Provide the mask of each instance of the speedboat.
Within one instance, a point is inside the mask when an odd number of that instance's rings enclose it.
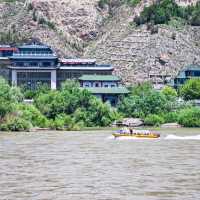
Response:
[[[144,138],[151,139],[155,139],[160,137],[160,134],[154,133],[148,130],[137,130],[133,129],[135,130],[131,129],[121,129],[123,130],[119,130],[115,133],[113,135],[115,138],[124,137],[139,138],[144,139],[142,138],[146,139]]]

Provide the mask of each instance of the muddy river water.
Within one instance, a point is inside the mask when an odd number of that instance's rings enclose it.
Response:
[[[152,140],[114,139],[110,136],[112,131],[66,132],[52,132],[16,133],[0,133],[0,199],[3,200],[108,200],[200,200],[200,129],[167,129],[158,131],[162,134],[160,139]]]

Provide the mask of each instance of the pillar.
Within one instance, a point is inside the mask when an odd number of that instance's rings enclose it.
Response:
[[[13,86],[17,86],[17,71],[16,70],[12,70],[12,84]]]
[[[56,70],[52,70],[54,71],[51,71],[51,88],[52,90],[56,90],[57,88],[57,77]]]

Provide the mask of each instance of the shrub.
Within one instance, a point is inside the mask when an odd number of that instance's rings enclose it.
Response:
[[[191,79],[187,81],[186,82],[180,89],[180,94],[185,100],[189,100],[198,99],[200,98],[200,79]]]
[[[180,124],[184,126],[185,127],[200,127],[200,108],[194,107],[193,108],[189,108],[181,110],[179,115],[178,122]]]
[[[179,116],[177,112],[168,112],[162,115],[162,116],[164,119],[165,123],[173,123],[178,122],[178,116]]]
[[[21,117],[26,120],[30,122],[34,127],[37,127],[44,128],[49,126],[47,118],[43,115],[41,113],[34,105],[20,104],[17,107],[17,108],[21,113]]]
[[[170,99],[174,97],[177,97],[178,95],[175,89],[169,86],[165,86],[162,90],[161,92],[168,98]]]
[[[144,121],[145,125],[156,126],[158,126],[164,123],[164,121],[163,117],[160,116],[155,114],[151,114],[147,116]]]
[[[128,4],[129,3],[131,6],[135,6],[141,2],[141,0],[126,0]]]
[[[65,115],[66,114],[61,114],[57,116],[56,117],[53,123],[53,127],[51,127],[57,130],[71,130],[73,128],[74,122],[71,116]]]
[[[0,126],[0,130],[5,131],[29,131],[32,126],[30,122],[20,117],[14,117],[10,118],[7,122],[2,123]]]
[[[147,84],[143,84],[132,88],[131,93],[130,95],[126,97],[119,103],[118,108],[119,112],[123,113],[128,117],[140,117],[142,118],[150,114],[159,114],[163,112],[168,112],[172,109],[173,105],[170,105],[174,102],[169,102],[165,95],[158,91],[157,91]]]

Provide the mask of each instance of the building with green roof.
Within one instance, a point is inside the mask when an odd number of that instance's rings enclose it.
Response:
[[[129,92],[125,87],[120,84],[121,79],[117,76],[111,75],[84,75],[79,78],[79,79],[81,87],[86,89],[96,96],[102,99],[103,102],[108,102],[113,106],[115,106],[118,102],[120,98],[121,95],[125,95],[129,93]]]

